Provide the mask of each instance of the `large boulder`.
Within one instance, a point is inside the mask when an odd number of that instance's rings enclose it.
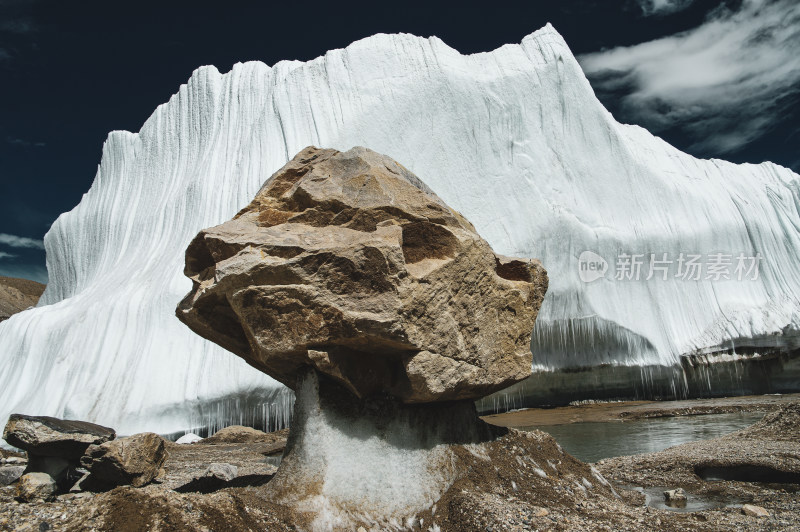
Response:
[[[249,205],[228,222],[201,232],[187,248],[185,273],[193,280],[193,289],[178,306],[177,316],[198,334],[221,345],[295,390],[294,420],[278,471],[265,488],[267,498],[305,515],[314,530],[354,529],[365,522],[376,528],[396,528],[432,506],[459,477],[458,456],[465,448],[482,456],[482,445],[495,440],[502,433],[479,420],[473,400],[526,378],[531,372],[530,336],[549,280],[539,261],[498,256],[459,213],[451,209],[412,173],[391,159],[362,147],[343,152],[309,147],[270,178]]]
[[[165,440],[155,433],[142,433],[89,447],[81,461],[82,465],[90,471],[90,475],[81,485],[89,489],[106,489],[123,485],[131,485],[135,487],[140,487],[147,484],[157,477],[167,457]]]
[[[230,221],[200,232],[187,249],[185,274],[193,280],[193,289],[177,308],[177,316],[194,331],[245,359],[248,363],[293,388],[308,366],[336,380],[359,398],[385,392],[407,403],[476,399],[520,381],[531,374],[530,335],[549,280],[539,261],[497,256],[466,219],[436,196],[418,177],[390,158],[358,146],[346,152],[307,147],[266,182],[253,201]]]

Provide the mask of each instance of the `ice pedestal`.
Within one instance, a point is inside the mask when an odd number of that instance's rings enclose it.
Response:
[[[351,527],[355,523],[365,523],[382,528],[402,527],[409,518],[433,505],[455,480],[457,473],[456,457],[450,446],[491,441],[502,429],[489,426],[478,419],[473,401],[466,401],[405,405],[389,397],[359,400],[345,389],[310,369],[298,382],[293,424],[284,456],[276,476],[267,486],[275,501],[309,514],[312,530],[327,530]]]

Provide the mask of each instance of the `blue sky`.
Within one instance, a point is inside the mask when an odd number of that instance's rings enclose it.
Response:
[[[166,101],[199,65],[214,64],[223,72],[239,61],[258,60],[271,64],[283,59],[307,60],[377,32],[406,32],[424,36],[436,35],[463,53],[481,52],[515,41],[550,22],[563,35],[583,66],[598,96],[619,121],[642,125],[691,155],[757,163],[769,160],[800,171],[800,124],[797,113],[800,101],[800,4],[795,0],[580,0],[439,4],[426,3],[281,3],[231,0],[223,3],[202,0],[122,3],[90,0],[75,2],[33,0],[0,0],[0,274],[47,281],[42,237],[59,214],[74,207],[92,183],[106,134],[115,128],[136,131],[157,106]]]

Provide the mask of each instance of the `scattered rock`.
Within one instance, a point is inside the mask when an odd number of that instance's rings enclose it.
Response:
[[[212,463],[204,473],[202,477],[209,478],[214,478],[226,482],[233,480],[238,475],[238,468],[233,465],[225,463]]]
[[[114,439],[116,435],[114,429],[83,421],[67,420],[44,416],[30,416],[18,414],[12,414],[9,418],[2,437],[11,445],[27,451],[31,460],[35,456],[47,456],[63,458],[69,460],[76,460],[81,457],[89,445],[98,444]]]
[[[46,473],[36,472],[23,474],[18,480],[16,495],[17,499],[23,502],[30,502],[38,500],[47,501],[54,499],[57,488],[55,480]]]
[[[685,507],[687,503],[687,497],[684,490],[681,487],[676,489],[668,490],[663,492],[664,498],[666,503],[670,506],[681,507]]]
[[[757,517],[769,517],[769,512],[764,508],[759,506],[748,504],[744,504],[742,507],[742,513],[748,516]]]
[[[152,433],[142,433],[89,447],[81,462],[90,472],[89,478],[84,482],[91,489],[99,489],[125,485],[129,484],[135,487],[141,487],[152,481],[158,475],[167,456],[165,440],[156,434]]]
[[[0,486],[5,486],[11,484],[19,479],[22,475],[25,469],[25,466],[19,465],[7,465],[3,466],[0,466]]]
[[[271,441],[275,438],[268,433],[245,426],[233,425],[224,428],[204,440],[203,443],[211,444],[226,443],[254,443]]]
[[[187,444],[193,444],[203,440],[204,439],[196,434],[192,433],[187,433],[176,440],[175,443],[180,445]]]
[[[193,289],[178,306],[177,316],[195,332],[244,358],[247,362],[294,389],[304,368],[311,367],[339,382],[359,398],[385,392],[408,403],[477,399],[528,377],[531,372],[530,334],[549,281],[540,261],[497,256],[466,219],[436,196],[419,178],[390,158],[359,146],[346,152],[310,147],[305,149],[267,181],[253,201],[230,221],[198,233],[187,249],[185,274],[193,280]]]
[[[10,456],[10,457],[3,459],[2,462],[3,463],[10,465],[16,465],[28,463],[26,458],[15,456]]]

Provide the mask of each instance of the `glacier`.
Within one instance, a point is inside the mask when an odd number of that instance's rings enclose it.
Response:
[[[145,122],[139,133],[113,131],[105,142],[95,181],[77,206],[57,219],[45,237],[50,282],[38,306],[0,323],[0,418],[14,412],[84,419],[115,427],[122,434],[145,430],[166,433],[238,423],[279,427],[288,423],[293,397],[289,391],[229,353],[195,335],[174,317],[175,306],[191,287],[182,273],[184,249],[200,229],[226,221],[251,200],[264,180],[308,144],[345,150],[359,144],[393,157],[422,178],[442,199],[465,215],[499,254],[540,258],[551,276],[550,289],[533,332],[534,382],[498,396],[508,406],[544,382],[559,383],[566,370],[597,368],[605,376],[584,382],[585,389],[622,374],[622,388],[634,388],[653,376],[641,368],[658,368],[677,391],[686,386],[686,367],[723,355],[730,358],[792,353],[800,343],[800,269],[795,258],[800,247],[800,176],[773,163],[738,165],[719,160],[700,160],[682,152],[642,128],[618,123],[599,101],[563,38],[549,25],[521,40],[489,52],[464,56],[435,37],[377,34],[307,62],[243,63],[222,75],[214,66],[203,67]],[[683,253],[760,256],[758,279],[681,279],[671,270],[667,278],[615,279],[618,260],[623,254],[677,258]],[[588,250],[608,263],[604,277],[582,282],[578,260]]]

